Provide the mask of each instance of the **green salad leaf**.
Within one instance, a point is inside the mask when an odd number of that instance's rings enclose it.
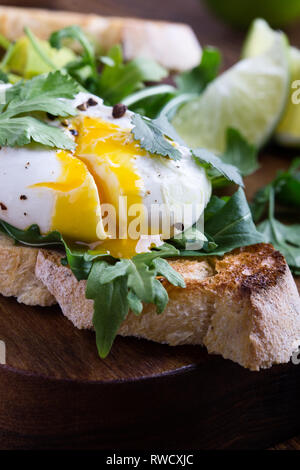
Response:
[[[286,171],[279,171],[275,179],[270,183],[259,190],[256,194],[251,204],[251,209],[255,222],[259,221],[265,212],[269,203],[270,194],[270,190],[273,189],[276,198],[280,203],[288,205],[296,209],[300,204],[300,158],[295,158],[292,162],[290,168]]]
[[[162,256],[173,256],[179,253],[174,247],[165,244],[163,248],[147,253],[137,255],[130,259],[123,259],[111,265],[104,260],[99,260],[94,262],[87,282],[86,297],[94,300],[94,310],[93,323],[95,328],[97,345],[100,357],[105,358],[110,350],[121,324],[131,308],[136,315],[141,314],[143,303],[151,303],[156,305],[158,315],[162,313],[168,302],[168,293],[156,276],[162,276],[175,286],[185,287],[184,280],[170,265]]]
[[[261,243],[266,241],[265,237],[257,230],[253,221],[250,209],[243,189],[239,188],[232,197],[223,199],[213,196],[210,201],[205,210],[205,234],[207,241],[201,250],[194,251],[184,249],[184,244],[179,245],[178,240],[172,239],[170,242],[180,249],[180,256],[202,256],[215,255],[222,256],[236,248]],[[198,239],[201,239],[201,235],[198,235]],[[192,237],[187,237],[190,241]],[[185,231],[182,236],[185,237]]]
[[[211,81],[215,79],[218,74],[221,63],[221,55],[219,50],[213,47],[207,47],[203,49],[201,61],[199,65],[188,71],[186,71],[175,77],[175,82],[180,93],[185,93],[200,94]]]
[[[292,271],[295,275],[300,275],[300,224],[286,225],[277,220],[274,215],[275,207],[275,192],[274,188],[271,184],[267,189],[268,195],[268,215],[267,219],[260,223],[257,228],[265,237],[268,242],[272,243],[274,247],[284,255]]]
[[[124,64],[122,49],[120,45],[113,46],[105,56],[97,57],[94,45],[81,29],[79,26],[70,26],[53,33],[50,38],[50,45],[59,49],[65,39],[77,41],[81,46],[83,52],[77,58],[66,65],[66,70],[88,90],[98,95],[104,100],[105,104],[112,105],[119,103],[126,97],[131,94],[144,87],[144,82],[158,82],[167,76],[169,72],[153,60],[139,57]]]
[[[210,81],[214,79],[217,75],[221,59],[220,53],[216,48],[208,47],[203,50],[201,61],[199,65],[191,70],[182,73],[174,77],[174,83],[176,87],[169,84],[163,84],[156,86],[149,87],[130,95],[125,98],[124,102],[132,111],[154,119],[160,115],[163,115],[171,118],[179,106],[186,102],[198,97],[202,92]]]
[[[242,176],[247,176],[257,171],[259,167],[257,155],[257,150],[254,145],[248,143],[238,130],[231,128],[227,129],[226,143],[226,147],[225,151],[221,156],[222,161],[228,164],[235,166],[240,172]]]
[[[5,95],[5,103],[0,105],[0,146],[23,146],[33,141],[47,146],[73,150],[75,147],[75,143],[64,131],[41,120],[34,116],[34,113],[41,112],[46,112],[50,113],[54,116],[75,116],[77,112],[70,103],[60,98],[72,99],[78,91],[78,84],[69,76],[57,71],[44,75],[40,75],[26,82],[20,82],[7,89]]]
[[[114,46],[109,52],[107,57],[111,59],[111,62],[107,62],[100,73],[97,85],[97,94],[103,98],[106,104],[113,105],[122,101],[126,97],[137,90],[142,88],[144,82],[158,82],[167,76],[169,72],[153,60],[139,57],[125,64],[123,61],[122,51],[120,46]]]
[[[61,49],[63,40],[67,39],[71,39],[77,41],[81,45],[83,52],[82,56],[79,56],[78,59],[71,63],[70,68],[74,70],[76,68],[80,68],[87,65],[91,68],[92,75],[97,75],[97,65],[95,55],[95,50],[92,43],[83,32],[79,26],[73,25],[64,28],[58,31],[52,33],[49,40],[51,46],[57,49]]]

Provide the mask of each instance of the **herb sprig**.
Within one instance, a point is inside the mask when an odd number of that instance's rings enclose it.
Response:
[[[22,146],[31,142],[35,142],[52,147],[71,150],[75,148],[75,143],[59,128],[52,126],[35,116],[35,113],[40,112],[50,113],[54,116],[73,116],[77,113],[71,104],[62,99],[72,99],[78,91],[78,84],[69,76],[58,71],[44,75],[40,75],[26,82],[20,82],[7,89],[5,95],[5,103],[0,105],[0,146]]]

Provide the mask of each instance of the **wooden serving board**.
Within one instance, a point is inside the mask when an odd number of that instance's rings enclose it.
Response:
[[[0,297],[0,340],[5,341],[7,349],[7,364],[0,367],[0,449],[76,449],[81,448],[114,449],[160,449],[265,448],[300,433],[300,410],[299,406],[300,368],[291,364],[279,366],[260,372],[251,372],[219,356],[209,356],[203,347],[170,347],[143,340],[118,338],[108,358],[104,361],[98,358],[93,332],[77,330],[60,312],[59,308],[32,308],[19,304],[12,298]],[[188,21],[193,25],[202,43],[218,45],[224,53],[226,67],[238,58],[243,34],[231,32],[199,7],[197,0],[154,0],[150,3],[131,0],[125,3],[117,0],[101,1],[86,0],[85,10],[108,14],[122,14],[155,17],[170,20]],[[287,168],[293,153],[270,148],[261,157],[262,169],[246,180],[247,194],[251,198],[255,190],[272,179],[279,168]],[[68,8],[76,8],[76,3],[66,0],[60,4],[55,0],[41,2],[21,1],[3,3]]]

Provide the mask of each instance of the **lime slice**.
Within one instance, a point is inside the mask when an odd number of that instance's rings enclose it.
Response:
[[[259,18],[254,20],[252,24],[249,29],[242,51],[242,58],[256,57],[262,54],[266,53],[266,51],[272,47],[275,38],[284,34],[282,32],[273,30],[268,24],[265,20]]]
[[[300,147],[300,99],[299,93],[293,86],[294,81],[300,79],[300,50],[291,46],[290,51],[291,84],[289,98],[283,116],[279,123],[275,132],[275,138],[280,144],[293,147]],[[298,89],[300,84],[296,84]]]
[[[263,145],[277,125],[285,106],[288,94],[289,84],[289,69],[287,40],[283,34],[278,32],[269,50],[264,54],[257,57],[242,60],[209,84],[201,96],[195,100],[191,101],[178,110],[173,120],[173,125],[184,140],[192,147],[204,147],[217,152],[222,152],[225,148],[225,138],[226,132],[229,127],[237,129],[251,143],[257,146]]]
[[[299,147],[300,145],[300,104],[294,103],[292,99],[296,89],[290,86],[289,97],[283,115],[275,131],[275,139],[283,145]],[[243,57],[254,57],[264,53],[272,44],[275,39],[280,33],[272,30],[264,20],[258,19],[253,22],[246,40],[243,50]],[[300,51],[293,47],[289,47],[289,53],[290,71],[292,85],[295,80],[300,80]]]

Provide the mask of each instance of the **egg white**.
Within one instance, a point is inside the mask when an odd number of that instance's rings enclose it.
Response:
[[[54,229],[52,222],[59,191],[44,187],[32,186],[44,182],[57,182],[61,176],[62,167],[55,150],[43,148],[42,146],[31,145],[24,148],[1,148],[0,153],[0,203],[0,219],[5,221],[18,228],[23,230],[35,223],[39,225],[41,233],[45,234]],[[211,184],[204,169],[194,161],[188,149],[175,143],[182,156],[181,160],[177,161],[154,155],[142,155],[138,152],[134,159],[134,170],[139,179],[139,192],[149,216],[148,223],[153,223],[150,216],[153,205],[159,205],[163,208],[160,217],[160,222],[166,218],[171,211],[173,215],[170,224],[175,225],[185,223],[179,210],[172,210],[177,206],[181,207],[185,204],[192,206],[192,217],[189,226],[195,223],[201,216],[211,196]],[[93,106],[89,106],[86,111],[79,111],[79,115],[100,119],[105,122],[114,124],[124,131],[132,130],[131,118],[132,114],[129,110],[121,118],[115,119],[112,115],[112,108],[104,105],[101,99],[88,93],[79,92],[73,101],[75,107],[87,102],[90,97],[98,103]],[[160,234],[148,238],[144,233],[137,246],[137,251],[147,251],[151,243],[160,244],[162,239],[170,238],[170,229],[165,234],[162,228]],[[101,199],[99,200],[97,238],[104,239],[100,211]],[[93,191],[97,190],[94,179],[95,175],[90,174],[90,184]],[[59,230],[65,235],[62,226]]]

